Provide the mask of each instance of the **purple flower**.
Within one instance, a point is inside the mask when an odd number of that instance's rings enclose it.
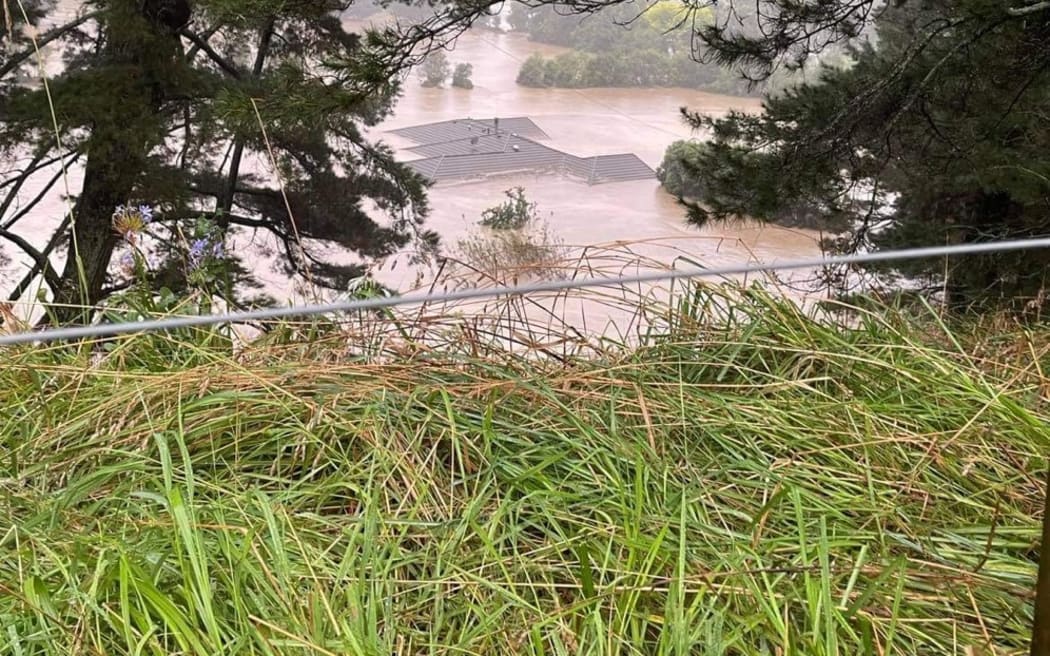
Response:
[[[140,205],[138,208],[138,212],[142,218],[142,221],[147,224],[153,220],[153,208],[148,205]]]
[[[221,240],[213,241],[207,237],[203,237],[194,240],[190,245],[187,254],[188,259],[191,269],[195,270],[201,267],[207,259],[220,260],[224,258],[225,254],[224,244]]]
[[[119,265],[122,271],[127,275],[133,275],[136,270],[136,259],[133,251],[125,251],[121,256],[119,260]]]
[[[194,263],[199,263],[204,256],[205,252],[208,247],[208,240],[205,238],[200,238],[195,240],[190,246],[188,253],[189,260]]]

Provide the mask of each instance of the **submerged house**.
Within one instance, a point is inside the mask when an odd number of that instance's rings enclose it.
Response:
[[[512,117],[481,120],[468,118],[451,120],[396,129],[389,132],[419,144],[407,149],[423,157],[404,163],[431,181],[458,180],[514,173],[547,173],[568,175],[595,184],[655,178],[655,172],[637,156],[630,153],[580,157],[552,148],[538,142],[549,137],[528,117]]]

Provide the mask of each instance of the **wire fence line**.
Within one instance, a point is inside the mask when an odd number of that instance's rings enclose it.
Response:
[[[133,322],[89,325],[21,332],[0,336],[0,346],[97,338],[137,333],[155,332],[228,323],[240,323],[343,312],[375,310],[400,306],[495,298],[505,296],[522,296],[541,293],[690,279],[721,277],[754,273],[909,260],[926,258],[985,254],[1050,248],[1050,236],[1028,239],[971,244],[912,248],[838,256],[800,259],[768,264],[759,263],[712,268],[695,268],[647,273],[628,276],[604,277],[538,282],[524,285],[475,288],[437,293],[415,294],[329,303],[250,310],[209,315],[172,317]]]

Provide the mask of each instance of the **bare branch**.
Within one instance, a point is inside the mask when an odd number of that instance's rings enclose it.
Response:
[[[243,137],[236,137],[226,183],[221,196],[218,200],[216,208],[224,213],[229,213],[233,206],[236,183],[240,175],[240,169],[245,143]],[[252,78],[258,78],[261,74],[265,65],[266,58],[269,56],[276,20],[272,18],[262,27],[255,61],[252,70]],[[220,215],[218,222],[220,228],[225,231],[228,224],[227,220]]]
[[[0,189],[16,184],[21,185],[20,179],[24,176],[28,177],[33,173],[57,162],[66,157],[72,153],[68,152],[61,155],[55,156],[45,161],[38,160],[35,156],[26,169],[22,169],[18,177],[12,177],[0,182]]]
[[[15,245],[34,260],[36,269],[43,272],[45,279],[50,286],[54,289],[60,284],[60,278],[45,254],[34,247],[26,240],[21,236],[4,229],[0,229],[0,237],[9,241]]]
[[[89,12],[66,24],[52,29],[35,39],[33,47],[14,54],[4,63],[0,67],[0,78],[2,78],[34,55],[40,48],[78,28],[84,23],[101,15],[101,11]]]
[[[1050,9],[1050,0],[1043,0],[1043,1],[1017,8],[1008,8],[1007,13],[1012,16],[1018,17],[1027,15]]]
[[[53,233],[49,242],[40,253],[44,259],[36,260],[33,266],[9,295],[7,300],[16,301],[27,291],[33,280],[41,271],[45,271],[45,278],[54,290],[59,282],[53,269],[50,277],[46,274],[50,266],[49,255],[57,248],[70,224],[71,215],[67,214],[60,225]],[[41,264],[45,265],[47,269],[41,269]]]
[[[1,219],[13,203],[17,196],[21,188],[31,175],[42,167],[40,164],[44,157],[47,151],[39,151],[32,159],[25,169],[22,170],[19,175],[7,181],[14,186],[8,192],[5,198],[0,203],[0,217]]]
[[[210,39],[215,34],[222,28],[222,24],[219,23],[196,35],[205,45]],[[186,61],[192,61],[200,49],[200,45],[197,45],[198,41],[194,41],[194,45],[186,52],[185,57]],[[191,38],[187,32],[187,38]]]
[[[54,174],[50,180],[40,189],[35,197],[28,203],[20,208],[18,212],[7,221],[0,225],[1,229],[9,229],[28,214],[35,206],[39,204],[54,186],[66,173],[65,168],[74,163],[80,157],[80,153],[74,153],[72,158],[68,162],[64,162],[62,168]],[[11,190],[0,207],[0,217],[4,214],[9,207],[21,185],[20,184]]]
[[[180,32],[193,43],[224,71],[232,77],[238,80],[242,78],[242,72],[237,68],[235,64],[229,61],[211,47],[204,38],[185,28]]]

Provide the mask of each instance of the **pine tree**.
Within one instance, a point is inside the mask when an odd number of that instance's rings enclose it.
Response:
[[[873,40],[856,42],[848,51],[849,66],[825,70],[816,82],[767,99],[762,116],[735,114],[716,120],[687,113],[694,127],[713,129],[714,139],[683,162],[703,191],[690,216],[696,223],[745,215],[776,221],[794,208],[806,208],[843,232],[833,245],[840,250],[968,243],[1041,236],[1050,232],[1050,140],[1046,124],[1050,102],[1050,49],[1050,9],[1010,9],[1006,4],[969,0],[941,0],[925,3],[897,3],[878,10]],[[948,289],[950,301],[961,304],[1038,296],[1046,287],[1050,255],[1039,250],[943,260],[905,263],[895,269],[928,282],[931,289]],[[736,40],[724,34],[710,40],[725,61],[743,64],[759,78],[774,66],[775,39]],[[780,51],[800,61],[810,54],[801,42]],[[859,22],[839,35],[849,35],[861,29]],[[821,38],[830,39],[837,28],[826,28]]]
[[[237,0],[87,0],[76,17],[43,27],[61,16],[52,0],[20,0],[31,25],[39,26],[37,44],[63,53],[63,70],[44,86],[24,82],[37,76],[34,45],[16,8],[17,23],[0,40],[0,159],[25,162],[18,169],[0,173],[1,237],[29,254],[36,266],[11,291],[12,297],[23,293],[34,276],[41,274],[52,292],[57,315],[63,322],[85,318],[63,305],[95,305],[105,294],[117,235],[111,223],[117,205],[146,203],[155,207],[155,220],[170,226],[205,215],[227,230],[242,226],[270,231],[282,245],[286,271],[338,289],[361,272],[361,265],[334,264],[318,255],[320,245],[335,245],[367,258],[386,255],[415,239],[425,249],[435,247],[436,236],[422,227],[427,210],[422,179],[394,160],[390,151],[365,139],[361,127],[374,125],[387,115],[398,92],[397,72],[411,63],[408,51],[379,53],[365,43],[380,43],[380,35],[362,36],[346,31],[337,14],[347,3],[330,0],[303,0],[277,3]],[[34,249],[17,231],[36,203],[14,207],[14,200],[28,178],[58,163],[83,165],[83,185],[71,189],[74,204],[45,249]],[[65,243],[67,254],[64,268],[53,270],[47,258]],[[247,157],[276,165],[280,175],[247,167]],[[377,217],[370,205],[387,214],[386,220]],[[58,176],[44,190],[56,189]]]

